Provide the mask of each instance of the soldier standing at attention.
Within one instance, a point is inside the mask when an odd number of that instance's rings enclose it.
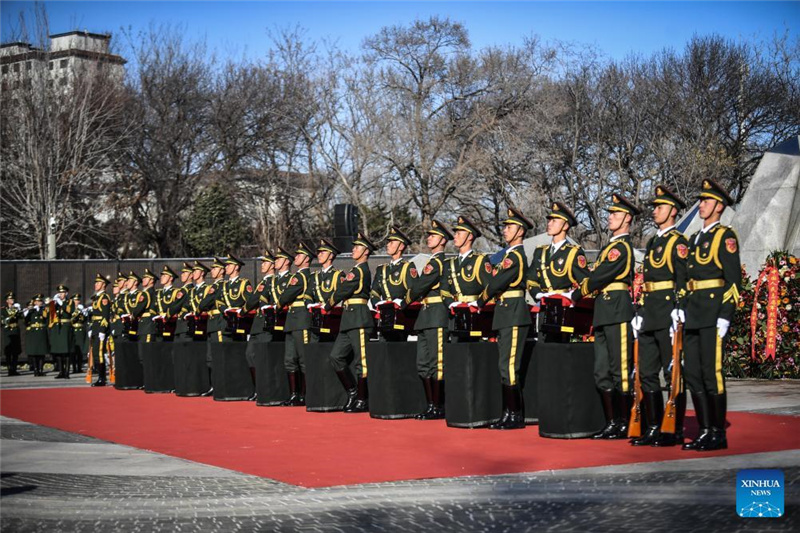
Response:
[[[521,391],[519,385],[519,374],[521,367],[524,345],[531,322],[530,311],[525,299],[526,275],[528,264],[523,245],[523,240],[527,231],[533,228],[532,222],[516,209],[509,208],[503,224],[503,238],[508,245],[501,263],[495,270],[486,262],[487,275],[492,269],[492,275],[477,302],[468,304],[481,308],[492,299],[497,299],[492,326],[498,333],[497,341],[499,356],[499,367],[503,388],[504,412],[499,421],[489,425],[489,429],[519,429],[525,427]]]
[[[353,243],[352,256],[356,264],[339,282],[334,294],[325,302],[325,309],[329,309],[342,301],[344,308],[341,321],[340,329],[329,357],[332,365],[348,396],[343,412],[368,412],[366,346],[368,331],[374,328],[374,321],[369,306],[369,295],[371,284],[371,274],[368,264],[369,255],[377,248],[359,232]],[[354,382],[348,366],[348,362],[352,356],[356,356],[356,370],[358,377],[357,386]]]
[[[448,240],[452,240],[453,236],[443,224],[436,220],[432,220],[431,228],[427,230],[427,246],[432,254],[422,273],[418,274],[414,267],[410,268],[411,284],[405,299],[405,305],[418,300],[423,304],[414,327],[418,331],[417,350],[417,367],[418,373],[423,382],[428,408],[414,417],[419,420],[444,419],[444,387],[443,360],[444,344],[447,340],[449,320],[448,306],[452,301],[452,296],[448,291],[448,274],[445,262],[444,251]]]
[[[704,179],[700,196],[699,215],[703,220],[703,228],[689,239],[687,294],[672,320],[685,322],[685,378],[691,392],[700,427],[700,434],[695,440],[682,446],[686,450],[709,451],[728,448],[725,428],[727,401],[723,368],[723,344],[740,298],[741,278],[741,266],[738,248],[738,237],[732,228],[720,224],[720,218],[725,208],[734,202],[728,193],[713,180]]]
[[[165,264],[160,274],[160,284],[163,286],[157,290],[155,308],[156,314],[154,318],[160,322],[160,326],[157,332],[157,339],[163,341],[174,341],[174,332],[170,330],[168,323],[169,319],[180,311],[180,308],[184,294],[183,289],[174,287],[173,282],[177,275],[168,265]]]
[[[629,229],[634,217],[639,214],[639,210],[622,195],[613,194],[612,204],[608,209],[608,228],[612,235],[610,241],[603,249],[590,274],[570,296],[576,301],[596,291],[602,294],[595,299],[593,323],[595,335],[595,383],[601,394],[606,426],[593,439],[627,439],[628,419],[632,404],[631,382],[633,333],[629,325],[634,313],[630,289],[633,280],[635,260],[630,242]]]
[[[140,294],[142,297],[137,299],[135,306],[129,308],[129,313],[138,319],[138,330],[139,339],[145,342],[150,342],[154,340],[155,330],[153,318],[157,312],[156,309],[157,295],[154,285],[157,276],[146,267],[144,273],[141,277],[141,287]]]
[[[458,255],[448,259],[448,279],[449,287],[448,291],[452,294],[454,301],[449,304],[450,309],[460,304],[473,302],[477,301],[484,288],[484,282],[488,279],[489,275],[485,270],[488,260],[484,254],[477,254],[473,252],[473,246],[475,239],[479,238],[482,234],[466,216],[459,216],[456,224],[453,228],[453,243],[458,251]]]
[[[272,338],[272,331],[264,331],[265,320],[262,312],[262,308],[273,303],[271,298],[272,280],[275,275],[275,270],[274,265],[275,259],[268,250],[257,258],[261,261],[260,270],[263,276],[256,288],[249,296],[247,301],[243,307],[243,311],[247,312],[255,310],[256,314],[253,320],[250,335],[249,341],[255,343],[260,343],[271,342]],[[248,356],[253,367],[252,355],[250,353]]]
[[[226,324],[222,313],[225,308],[223,296],[225,285],[224,275],[226,266],[224,260],[219,258],[215,258],[210,269],[211,281],[211,285],[206,294],[199,304],[199,311],[208,313],[207,326],[207,337],[209,342],[223,342],[223,334]]]
[[[342,272],[333,267],[333,261],[340,252],[334,245],[325,239],[321,239],[320,245],[317,249],[317,259],[322,268],[313,274],[313,294],[315,302],[324,305],[335,292]]]
[[[73,373],[81,373],[83,368],[83,360],[84,354],[88,351],[86,326],[87,322],[87,311],[81,303],[81,297],[80,293],[76,293],[72,298],[75,310],[73,312],[71,320],[71,324],[73,331],[73,345],[71,354],[72,370]]]
[[[122,317],[127,314],[127,309],[126,305],[127,295],[128,278],[119,271],[112,288],[112,317],[109,331],[108,346],[109,380],[115,384],[115,359],[116,353],[115,349],[117,340],[126,334],[125,327]]]
[[[110,326],[111,312],[111,297],[106,291],[108,280],[101,275],[97,274],[94,285],[94,294],[92,298],[92,303],[91,326],[89,330],[89,339],[92,344],[92,351],[95,370],[98,376],[97,381],[90,386],[106,386],[106,341]]]
[[[200,323],[200,316],[202,312],[200,304],[207,296],[212,286],[205,283],[205,277],[210,269],[198,261],[194,261],[192,268],[192,284],[187,295],[184,300],[183,307],[181,311],[183,322],[187,327],[186,335],[188,340],[205,341],[205,333]]]
[[[650,202],[653,206],[653,219],[658,228],[657,233],[647,243],[643,267],[643,288],[639,313],[632,321],[632,326],[637,332],[639,343],[639,369],[647,429],[643,436],[630,442],[635,446],[672,446],[683,442],[683,423],[686,405],[685,392],[681,389],[675,400],[676,412],[675,416],[676,432],[661,434],[660,427],[664,412],[664,405],[659,375],[662,369],[667,383],[671,382],[670,367],[672,360],[672,311],[678,308],[681,298],[685,295],[688,249],[688,243],[684,235],[675,228],[675,220],[680,210],[686,207],[685,203],[664,185],[657,185],[655,198]]]
[[[583,250],[580,246],[570,243],[567,239],[568,231],[573,227],[577,226],[577,219],[570,209],[561,202],[554,202],[550,212],[547,217],[547,233],[551,238],[551,243],[539,246],[534,251],[528,275],[527,288],[534,299],[537,303],[545,296],[552,294],[568,292],[579,285],[589,274],[587,260]]]
[[[3,353],[6,359],[9,377],[19,375],[17,370],[18,360],[21,350],[21,340],[19,322],[22,317],[21,307],[15,300],[15,296],[14,292],[10,291],[5,294],[5,304],[0,315],[2,319],[2,338]]]
[[[192,336],[188,331],[188,326],[184,317],[186,313],[190,311],[190,301],[192,290],[195,284],[192,282],[193,270],[193,265],[183,261],[180,273],[180,295],[176,295],[177,297],[174,303],[175,314],[177,315],[174,334],[176,340],[191,340]]]
[[[41,294],[36,294],[32,299],[31,305],[23,311],[26,330],[25,339],[25,350],[29,360],[29,365],[33,370],[35,376],[44,376],[44,358],[49,351],[47,321],[44,308],[43,297]]]
[[[392,301],[399,305],[403,304],[402,300],[408,292],[408,273],[410,264],[401,257],[411,243],[410,239],[396,226],[391,226],[386,245],[387,253],[391,258],[390,262],[378,266],[372,285],[370,295],[370,301],[374,309],[384,303]]]
[[[293,261],[298,270],[290,279],[285,289],[279,296],[279,305],[289,307],[285,326],[285,330],[287,334],[285,342],[285,366],[288,376],[291,396],[283,405],[290,406],[300,406],[305,405],[305,351],[308,344],[318,342],[317,336],[311,330],[311,315],[307,306],[313,302],[311,277],[309,266],[313,252],[302,242],[297,249]]]
[[[69,288],[64,285],[59,285],[51,303],[45,309],[45,316],[48,323],[50,350],[54,360],[58,359],[58,368],[59,372],[55,379],[69,379],[69,359],[73,344],[72,333],[72,314],[74,310],[74,304],[68,297]]]
[[[240,276],[241,269],[244,264],[242,261],[229,254],[225,260],[225,271],[228,279],[223,288],[222,297],[225,308],[224,311],[238,314],[246,304],[247,300],[254,290],[249,280]],[[248,332],[237,322],[234,330],[230,332],[229,341],[246,341]]]

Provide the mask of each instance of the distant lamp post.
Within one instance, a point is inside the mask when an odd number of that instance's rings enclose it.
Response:
[[[52,260],[56,259],[56,237],[55,233],[56,227],[56,218],[51,216],[48,223],[47,246],[47,259]]]

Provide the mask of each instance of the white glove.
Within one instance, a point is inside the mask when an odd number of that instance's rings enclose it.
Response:
[[[451,310],[455,307],[461,304],[461,302],[455,301],[449,305],[449,307]]]
[[[570,290],[569,292],[562,293],[562,296],[571,301],[572,301],[572,296],[574,292],[574,290]],[[569,305],[572,306],[572,304]]]
[[[63,301],[58,294],[57,294],[53,296],[53,299],[57,304],[62,305],[63,303]]]
[[[376,308],[388,302],[386,301],[388,300],[379,300],[375,305]]]
[[[99,332],[98,334],[98,338],[100,342],[103,342],[105,340],[106,336],[106,334],[102,332]]]
[[[264,305],[259,309],[263,312],[264,312],[272,307],[273,306],[268,305]]]
[[[224,310],[224,313],[229,313],[227,312],[232,311],[235,309],[230,307],[229,307]]]
[[[78,311],[82,311],[84,310],[84,306],[82,304],[78,304],[77,309]]]
[[[193,314],[190,312],[188,312],[183,315],[183,320],[188,320],[188,318]]]
[[[543,299],[543,298],[548,294],[539,292],[534,296],[534,299],[537,303]]]
[[[374,307],[371,300],[368,300],[367,305],[368,305],[368,309],[373,312],[376,310],[375,305]]]
[[[480,313],[480,309],[477,302],[470,302],[468,303],[468,307],[470,307],[476,309],[478,313]]]
[[[721,338],[725,337],[728,331],[730,325],[730,321],[722,318],[718,318],[716,324],[718,336]]]
[[[671,315],[670,314],[673,324],[673,328],[676,329],[679,322],[681,323],[685,323],[685,312],[680,309],[676,308],[672,310]]]
[[[643,317],[637,315],[631,320],[631,324],[633,329],[635,333],[637,333],[642,329]]]
[[[88,331],[87,336],[88,339],[91,339],[92,335],[92,332],[91,327]]]
[[[20,311],[21,307],[19,303],[14,303],[13,306],[15,308]]]
[[[399,298],[392,300],[393,303],[398,306],[402,306],[403,302],[403,300]]]
[[[40,310],[40,306],[36,305],[35,307],[34,305],[34,310],[38,311]]]

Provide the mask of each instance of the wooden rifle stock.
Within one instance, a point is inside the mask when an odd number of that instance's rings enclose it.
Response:
[[[674,334],[673,344],[671,381],[669,397],[665,407],[664,415],[661,426],[661,432],[674,434],[676,430],[676,398],[680,392],[681,380],[681,362],[682,342],[683,328],[679,323],[677,329]]]
[[[634,368],[635,376],[634,403],[631,411],[628,429],[628,438],[642,437],[641,426],[641,402],[643,394],[641,388],[639,358],[639,341],[637,337],[634,341]],[[624,375],[622,379],[627,379]]]
[[[85,380],[86,383],[91,383],[93,378],[92,376],[93,362],[93,349],[90,338],[90,345],[88,355],[88,366],[86,375]]]

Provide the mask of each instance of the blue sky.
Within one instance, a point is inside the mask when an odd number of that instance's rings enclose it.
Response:
[[[475,48],[491,45],[520,44],[526,35],[537,34],[545,40],[558,39],[594,46],[613,58],[621,58],[632,52],[647,54],[665,47],[679,49],[695,34],[718,33],[736,39],[767,39],[788,29],[796,38],[800,19],[800,2],[460,2],[344,2],[340,1],[248,2],[185,1],[179,2],[67,1],[45,3],[49,13],[51,31],[55,33],[77,29],[118,34],[121,28],[146,29],[151,22],[183,24],[190,38],[202,38],[222,55],[259,57],[269,48],[268,29],[302,26],[310,38],[330,38],[346,49],[356,51],[364,37],[375,33],[383,26],[405,23],[437,14],[465,23]],[[10,30],[17,25],[19,10],[31,10],[32,2],[0,1],[2,40],[7,41]]]

